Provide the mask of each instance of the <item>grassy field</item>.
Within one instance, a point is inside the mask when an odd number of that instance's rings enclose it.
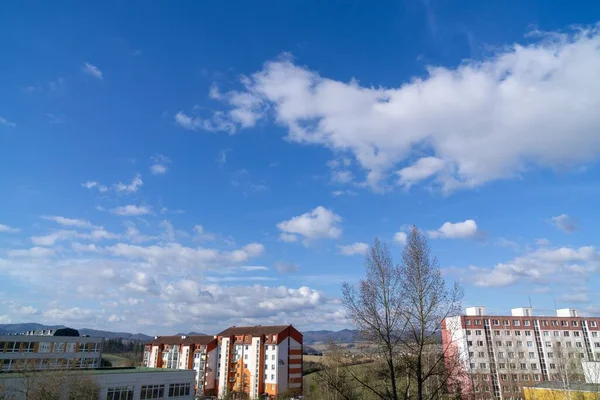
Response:
[[[322,362],[323,356],[311,355],[303,355],[303,361],[308,362],[318,362],[318,363]]]

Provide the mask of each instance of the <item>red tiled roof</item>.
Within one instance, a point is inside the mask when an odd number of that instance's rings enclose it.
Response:
[[[193,344],[200,345],[206,345],[217,339],[211,335],[202,335],[184,336],[176,335],[174,336],[160,336],[155,339],[148,342],[147,344],[154,345],[166,344],[169,345],[175,345],[179,344],[184,345],[189,345]]]
[[[278,334],[291,326],[291,325],[264,326],[263,326],[259,325],[260,326],[236,327],[234,326],[226,329],[217,335],[220,336],[226,336],[224,337],[240,335],[247,336],[247,335],[255,337],[264,335],[273,334]]]

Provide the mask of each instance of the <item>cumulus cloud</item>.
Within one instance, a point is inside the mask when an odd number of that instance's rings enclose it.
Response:
[[[470,238],[474,237],[477,233],[478,229],[475,221],[471,219],[460,222],[454,223],[448,222],[444,223],[439,229],[432,231],[428,231],[429,238],[461,239],[466,238]]]
[[[143,180],[142,180],[140,175],[138,174],[132,179],[131,183],[127,184],[120,182],[115,185],[115,189],[120,192],[134,193],[138,191],[139,189],[143,184]]]
[[[96,66],[89,63],[85,62],[83,68],[83,72],[97,79],[103,79],[103,74],[101,70]]]
[[[562,214],[551,218],[551,222],[559,229],[566,233],[572,233],[578,229],[576,221],[573,218],[566,214]]]
[[[358,242],[348,245],[342,245],[338,246],[339,252],[340,254],[349,256],[356,255],[364,255],[367,251],[369,249],[369,245],[365,243],[359,242]]]
[[[0,224],[0,233],[14,233],[19,232],[19,229],[10,227],[10,226],[4,224]]]
[[[406,244],[407,239],[408,237],[407,233],[403,232],[397,232],[396,234],[395,232],[394,239],[393,237],[394,242],[398,243],[402,245]]]
[[[137,216],[149,214],[151,211],[149,207],[145,206],[129,205],[117,207],[111,210],[112,213],[121,216]]]
[[[298,216],[294,217],[289,220],[278,223],[277,226],[281,232],[280,239],[287,242],[297,241],[299,235],[303,238],[305,244],[314,239],[327,238],[333,239],[337,238],[342,234],[342,230],[339,224],[343,221],[341,217],[323,206],[319,206],[311,211]]]
[[[447,191],[478,186],[490,181],[515,177],[535,168],[560,168],[596,160],[600,152],[600,137],[597,133],[600,119],[600,81],[595,79],[600,66],[600,26],[564,33],[540,34],[528,43],[505,46],[483,59],[466,61],[455,67],[428,66],[425,76],[409,79],[397,87],[363,86],[356,80],[345,82],[325,77],[306,67],[295,64],[288,55],[265,63],[261,70],[241,79],[243,89],[222,95],[228,107],[220,117],[241,128],[253,126],[261,119],[271,118],[288,131],[287,140],[304,144],[319,144],[335,151],[350,152],[366,172],[366,183],[376,188],[391,170],[397,170],[403,185],[415,183],[428,178]],[[429,153],[423,160],[423,149]]]
[[[152,157],[151,158],[151,159],[153,163],[151,167],[151,170],[152,174],[157,175],[161,175],[166,173],[168,169],[167,164],[171,163],[171,160],[167,157],[163,155],[159,154],[156,155]]]
[[[100,192],[106,192],[108,191],[108,187],[99,183],[100,182],[94,181],[87,181],[81,185],[83,186],[83,187],[88,189],[92,189],[95,188]]]
[[[600,254],[594,247],[586,246],[578,248],[562,247],[553,249],[547,248],[541,248],[505,263],[498,263],[492,268],[485,268],[474,266],[470,266],[465,273],[469,280],[477,286],[488,287],[499,287],[512,285],[520,282],[533,283],[542,283],[553,280],[564,284],[571,279],[581,281],[587,274],[600,269]]]

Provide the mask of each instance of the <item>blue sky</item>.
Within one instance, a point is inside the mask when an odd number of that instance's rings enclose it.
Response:
[[[551,313],[554,307],[576,307],[586,314],[600,314],[600,305],[594,297],[600,264],[595,227],[598,223],[600,132],[600,28],[597,22],[600,6],[591,2],[568,4],[528,1],[409,1],[311,1],[210,3],[185,1],[149,5],[145,2],[7,2],[0,17],[0,204],[0,323],[31,321],[155,333],[189,330],[214,331],[229,324],[293,322],[303,329],[345,327],[346,323],[339,302],[341,281],[355,282],[362,276],[364,249],[377,237],[388,242],[398,261],[407,227],[416,224],[427,236],[449,282],[457,279],[465,286],[465,305],[487,305],[491,312],[502,313],[531,301],[539,313]]]

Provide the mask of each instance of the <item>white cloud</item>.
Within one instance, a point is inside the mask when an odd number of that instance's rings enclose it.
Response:
[[[408,187],[414,184],[433,176],[444,169],[445,161],[435,157],[422,157],[417,162],[410,166],[403,168],[397,172],[400,179],[400,184]]]
[[[335,197],[338,197],[346,195],[347,196],[352,196],[356,195],[356,192],[349,190],[338,190],[330,192],[332,193],[330,194]]]
[[[346,170],[338,170],[336,171],[332,171],[331,175],[331,179],[333,183],[346,184],[352,182],[354,178],[353,174],[350,171]]]
[[[58,230],[46,235],[40,236],[35,236],[31,237],[32,243],[38,246],[52,246],[58,242],[68,240],[73,238],[77,236],[78,232],[71,230]]]
[[[280,239],[284,241],[296,241],[291,237],[302,236],[305,240],[305,244],[314,239],[325,238],[329,238],[333,239],[337,238],[342,234],[342,230],[339,225],[343,221],[341,217],[325,207],[319,206],[309,212],[295,217],[289,220],[278,223],[277,226],[281,232]]]
[[[403,245],[406,244],[407,238],[408,238],[407,233],[403,232],[396,232],[393,239],[395,242]]]
[[[0,125],[3,125],[9,127],[16,127],[16,124],[12,122],[9,121],[1,116],[0,117]]]
[[[492,269],[470,266],[465,273],[469,281],[478,286],[487,287],[498,287],[512,285],[518,283],[541,283],[549,281],[555,281],[565,285],[570,279],[581,282],[587,274],[600,269],[600,254],[594,247],[586,246],[577,249],[566,247],[552,249],[542,248],[518,257],[506,263],[498,263]]]
[[[538,246],[548,246],[550,243],[551,242],[547,239],[543,238],[539,238],[535,240],[535,244]]]
[[[454,223],[448,222],[444,223],[440,228],[434,231],[429,231],[428,233],[430,238],[440,238],[455,239],[470,238],[474,237],[477,233],[478,228],[476,222],[471,219],[460,222]]]
[[[181,111],[175,115],[174,119],[176,124],[188,130],[204,130],[213,132],[220,131],[226,131],[232,133],[236,132],[235,124],[224,117],[222,113],[218,112],[214,113],[212,119],[204,119],[197,117],[190,116]]]
[[[90,222],[85,220],[68,218],[61,216],[43,216],[40,218],[47,220],[55,222],[60,225],[70,227],[87,228],[91,228],[94,226]]]
[[[41,247],[33,247],[29,249],[19,249],[11,250],[7,251],[8,257],[26,257],[36,258],[51,257],[57,252],[53,249]]]
[[[551,222],[559,229],[566,233],[572,233],[578,229],[576,221],[573,218],[566,214],[562,214],[551,218]]]
[[[19,232],[19,229],[10,227],[10,226],[2,224],[0,224],[0,233],[14,233]]]
[[[103,79],[103,74],[101,70],[96,66],[89,63],[85,62],[83,68],[84,73],[85,73],[95,78],[99,79]]]
[[[263,271],[267,271],[268,269],[268,267],[264,266],[243,266],[239,268],[241,269],[248,272]]]
[[[340,254],[349,256],[354,255],[364,255],[367,251],[369,249],[369,245],[365,243],[359,242],[358,242],[348,245],[342,245],[338,246]]]
[[[585,293],[575,293],[573,294],[566,294],[561,296],[559,300],[569,303],[588,303],[590,300],[587,294]]]
[[[124,216],[137,216],[149,214],[151,211],[149,207],[145,206],[129,205],[117,207],[111,210],[111,212],[117,215]]]
[[[73,251],[80,253],[84,253],[87,252],[92,253],[96,253],[100,252],[100,249],[94,244],[82,244],[78,242],[73,242],[72,245],[71,243]]]
[[[89,189],[95,188],[99,190],[97,191],[104,192],[108,191],[108,187],[99,183],[100,182],[94,181],[88,181],[84,183],[83,182],[82,187]]]
[[[77,307],[73,307],[71,308],[56,308],[45,311],[41,314],[46,318],[56,321],[81,322],[91,321],[95,320],[95,314],[93,311],[84,309]]]
[[[287,56],[265,63],[261,70],[240,80],[243,90],[225,95],[229,108],[226,114],[230,122],[243,127],[253,126],[259,119],[271,117],[288,130],[287,140],[305,144],[319,144],[335,151],[351,152],[366,172],[366,184],[376,187],[387,177],[390,170],[407,167],[407,163],[427,150],[436,161],[426,169],[422,161],[403,171],[405,182],[431,178],[446,191],[467,187],[475,187],[491,181],[515,177],[535,168],[560,168],[596,160],[600,152],[600,135],[596,134],[600,119],[600,80],[596,79],[600,64],[600,27],[595,26],[566,33],[539,34],[537,40],[523,45],[504,46],[482,60],[466,60],[455,67],[428,66],[425,77],[415,77],[404,82],[398,87],[362,86],[355,80],[344,82],[320,76],[317,72],[295,64]],[[233,114],[245,114],[243,124],[237,121]],[[246,101],[237,101],[245,96]]]
[[[143,184],[143,180],[142,180],[140,175],[138,173],[132,180],[130,184],[125,184],[121,182],[115,185],[115,189],[120,192],[124,192],[133,193],[138,191],[139,189]]]
[[[107,320],[110,323],[114,323],[123,322],[127,319],[123,316],[119,316],[115,314],[113,314],[109,316]]]
[[[167,157],[163,155],[159,154],[158,154],[150,158],[153,160],[153,164],[151,167],[151,172],[155,175],[161,175],[166,173],[168,169],[167,164],[171,163],[171,160]]]
[[[294,235],[295,234],[282,233],[279,235],[279,239],[284,242],[289,242],[287,243],[295,242],[298,240],[298,236]]]

